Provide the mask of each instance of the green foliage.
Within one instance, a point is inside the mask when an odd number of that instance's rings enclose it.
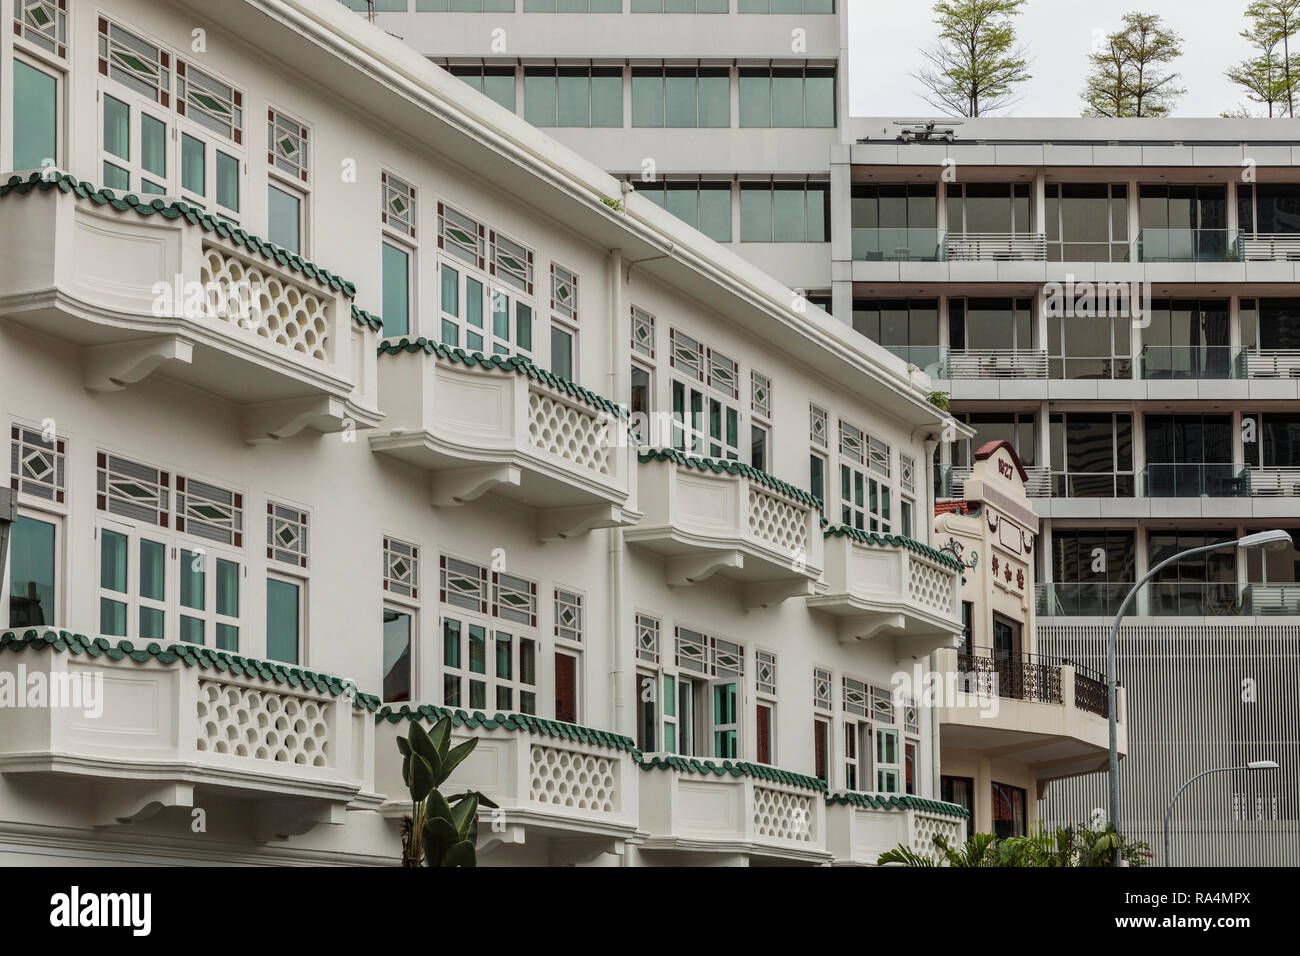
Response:
[[[1267,106],[1268,116],[1294,116],[1297,88],[1300,84],[1300,57],[1293,58],[1289,51],[1290,40],[1300,27],[1300,0],[1253,0],[1244,13],[1252,21],[1249,29],[1241,31],[1240,35],[1256,51],[1255,55],[1232,66],[1224,74],[1229,80],[1246,91],[1247,99]]]
[[[1017,44],[1013,20],[1027,0],[941,0],[932,7],[939,33],[936,45],[922,54],[928,65],[914,75],[927,91],[924,97],[931,105],[949,115],[977,117],[1011,105],[1015,86],[1031,78],[1024,49]]]
[[[403,758],[402,777],[412,799],[412,815],[403,821],[403,867],[472,867],[476,865],[477,815],[479,806],[495,808],[496,804],[478,792],[466,791],[448,798],[439,789],[455,769],[476,747],[477,737],[451,747],[451,719],[445,716],[427,733],[418,721],[411,722],[409,736],[397,738],[397,746]]]
[[[950,407],[950,393],[945,391],[932,391],[927,396],[928,402],[943,411],[948,411]]]
[[[601,202],[616,212],[623,212],[623,204],[621,200],[606,197],[602,197]]]
[[[1086,104],[1082,115],[1105,117],[1159,117],[1168,115],[1186,90],[1175,85],[1181,74],[1165,72],[1161,69],[1181,56],[1182,37],[1165,26],[1159,15],[1135,13],[1123,15],[1121,29],[1106,36],[1103,46],[1089,55],[1091,68],[1082,97]]]
[[[1130,866],[1144,866],[1152,856],[1149,845],[1142,841],[1128,840],[1111,825],[1100,831],[1081,826],[1059,826],[1053,831],[1040,827],[1029,835],[1001,840],[991,833],[973,833],[962,847],[953,847],[945,837],[935,836],[933,842],[943,860],[939,863],[902,845],[879,856],[878,865],[895,864],[914,867],[1110,867],[1117,847],[1123,861]]]

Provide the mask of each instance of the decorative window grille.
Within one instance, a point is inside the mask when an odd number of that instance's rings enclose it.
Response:
[[[711,659],[713,676],[720,677],[743,677],[744,669],[744,650],[741,645],[725,640],[714,638],[711,642]]]
[[[872,714],[877,720],[891,724],[895,722],[895,711],[892,692],[889,688],[872,685],[870,689]]]
[[[655,358],[655,319],[654,315],[636,306],[631,306],[631,349],[651,359]]]
[[[305,183],[308,179],[308,129],[297,121],[272,108],[268,110],[268,162],[276,168]]]
[[[202,481],[176,476],[176,531],[239,547],[243,546],[244,515],[242,495]]]
[[[308,515],[294,508],[268,501],[267,510],[267,558],[306,569],[308,562]]]
[[[900,481],[902,492],[915,494],[916,486],[916,464],[915,459],[907,455],[900,455]]]
[[[523,578],[502,572],[493,572],[492,577],[493,589],[492,593],[493,613],[496,617],[532,627],[536,626],[537,600],[537,589],[535,583]]]
[[[64,440],[55,437],[47,441],[40,430],[13,425],[11,429],[11,470],[10,487],[22,494],[64,504],[66,492],[66,450]]]
[[[440,602],[468,609],[483,614],[487,614],[489,601],[487,568],[444,555],[440,555]]]
[[[551,308],[557,314],[577,324],[579,318],[578,299],[578,274],[552,263],[551,268]]]
[[[864,435],[860,429],[841,420],[839,425],[840,435],[840,453],[847,458],[860,464],[865,462],[865,447]]]
[[[381,215],[381,223],[413,239],[416,239],[416,212],[417,204],[415,187],[385,171],[381,171],[382,204]]]
[[[637,614],[636,620],[637,654],[638,659],[658,665],[660,658],[660,621],[647,615]]]
[[[161,527],[169,527],[170,477],[167,472],[104,452],[97,452],[97,509]]]
[[[711,638],[703,634],[684,627],[676,627],[675,632],[676,642],[676,664],[680,669],[711,677],[727,677],[744,678],[744,645],[719,638]]]
[[[699,381],[704,381],[704,358],[705,348],[699,342],[675,329],[670,329],[670,364],[686,375]]]
[[[869,453],[868,468],[886,477],[890,476],[890,446],[875,438],[869,438]]]
[[[814,708],[830,712],[833,706],[832,694],[833,680],[831,671],[823,668],[813,668],[813,674]]]
[[[758,693],[776,697],[776,655],[770,651],[756,650],[756,689]]]
[[[810,440],[814,445],[824,448],[828,448],[828,411],[814,404],[810,404]]]
[[[771,416],[771,382],[767,377],[755,371],[751,371],[751,406],[754,414],[769,420]]]
[[[481,223],[440,202],[438,206],[438,247],[451,255],[479,269],[485,268],[486,236],[486,227]]]
[[[904,728],[907,733],[914,734],[920,734],[920,712],[916,701],[909,698],[905,701],[904,712]]]
[[[675,630],[676,646],[675,663],[679,668],[705,675],[709,674],[708,640],[703,634],[678,626]]]
[[[579,643],[583,640],[583,599],[580,594],[556,588],[554,592],[555,637]]]
[[[170,57],[168,53],[101,16],[98,20],[98,68],[100,74],[120,83],[163,106],[170,106],[171,76]]]
[[[708,352],[709,366],[708,384],[719,391],[734,399],[738,397],[738,366],[736,362],[718,351],[710,348]]]
[[[526,294],[532,294],[534,270],[532,251],[521,244],[498,232],[492,231],[490,235],[491,253],[490,274],[507,284]]]
[[[868,689],[864,682],[845,676],[842,681],[843,708],[847,713],[859,716],[866,716],[868,711]]]
[[[15,0],[15,13],[14,32],[16,36],[62,59],[66,59],[67,17],[67,0]]]
[[[388,592],[413,599],[419,599],[419,550],[417,546],[385,536],[383,540],[384,553],[383,578],[383,588]]]
[[[179,115],[187,117],[196,123],[223,136],[237,144],[242,143],[243,115],[241,92],[178,58],[176,64],[177,94],[176,110]]]

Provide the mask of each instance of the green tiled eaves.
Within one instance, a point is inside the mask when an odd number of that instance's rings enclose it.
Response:
[[[884,547],[893,546],[904,548],[957,571],[963,571],[965,566],[949,552],[942,551],[903,535],[874,532],[866,532],[844,525],[826,525],[823,530],[824,537],[839,536],[847,537],[863,545]]]
[[[822,501],[810,493],[740,461],[725,459],[714,459],[687,455],[674,449],[652,448],[638,452],[638,461],[642,463],[670,461],[681,467],[743,476],[810,507],[821,509]]]
[[[351,311],[351,316],[353,321],[359,325],[367,327],[376,332],[382,332],[382,318],[374,315],[363,310],[352,304]]]
[[[672,770],[686,773],[740,776],[788,785],[817,792],[825,792],[826,784],[822,779],[786,771],[765,765],[739,761],[723,760],[719,762],[691,757],[659,754],[646,759],[638,752],[635,757],[642,770]]]
[[[19,176],[12,176],[0,186],[0,199],[10,195],[23,196],[37,190],[44,192],[56,189],[101,206],[108,205],[119,211],[131,210],[143,216],[157,215],[166,220],[184,219],[188,222],[231,242],[260,257],[301,274],[351,298],[356,296],[355,284],[336,275],[295,254],[249,233],[235,225],[187,203],[159,198],[144,202],[132,192],[119,196],[114,190],[99,188],[64,173],[47,178],[37,171],[25,179]]]
[[[102,657],[114,662],[128,659],[142,664],[153,660],[166,665],[176,664],[261,680],[267,683],[351,698],[360,709],[375,711],[381,704],[376,696],[357,692],[353,683],[334,676],[298,668],[281,663],[250,658],[193,644],[173,643],[164,647],[156,641],[140,647],[126,638],[113,642],[104,637],[94,638],[61,630],[41,630],[31,629],[23,632],[7,631],[0,633],[0,653],[50,650],[95,659]]]
[[[840,791],[826,794],[826,803],[833,805],[849,805],[868,809],[887,810],[917,810],[964,819],[969,816],[968,810],[960,805],[909,795],[864,793],[853,791]]]
[[[443,361],[488,369],[497,369],[527,376],[603,412],[622,419],[628,417],[626,408],[571,381],[539,367],[523,356],[485,355],[479,352],[468,352],[422,337],[413,340],[404,337],[394,341],[383,342],[378,347],[379,356],[396,356],[401,354],[422,352]]]
[[[591,728],[539,718],[532,715],[499,712],[494,715],[430,705],[413,706],[404,704],[399,707],[384,704],[375,715],[376,724],[385,721],[396,724],[404,719],[411,722],[421,721],[433,724],[446,717],[450,718],[454,727],[491,730],[500,729],[601,746],[618,751],[638,754],[635,742],[628,737]]]

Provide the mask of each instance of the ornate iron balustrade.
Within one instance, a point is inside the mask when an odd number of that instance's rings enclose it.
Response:
[[[1075,669],[1074,698],[1076,708],[1104,717],[1109,717],[1109,696],[1107,682],[1101,674],[1071,661]]]
[[[957,664],[963,692],[1043,703],[1062,703],[1060,671],[1060,659],[1028,654],[1008,656],[997,655],[989,649],[977,649],[988,653],[984,654],[958,653]]]

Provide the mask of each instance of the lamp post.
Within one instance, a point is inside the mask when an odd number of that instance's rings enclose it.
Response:
[[[1132,587],[1121,604],[1112,624],[1107,643],[1107,672],[1109,724],[1109,818],[1118,833],[1121,829],[1118,774],[1116,664],[1116,646],[1118,633],[1124,614],[1143,586],[1162,569],[1175,562],[1191,556],[1234,546],[1240,549],[1261,546],[1273,549],[1292,545],[1291,535],[1283,530],[1275,529],[1246,535],[1238,539],[1191,549],[1174,554],[1151,569]],[[1112,864],[1119,867],[1120,851],[1117,845]]]
[[[1169,804],[1164,817],[1163,829],[1164,847],[1164,866],[1171,865],[1170,835],[1169,831],[1170,820],[1175,803],[1181,794],[1189,785],[1202,777],[1215,773],[1245,770],[1261,770],[1278,769],[1279,765],[1276,761],[1270,760],[1249,761],[1245,766],[1216,768],[1203,771],[1195,775],[1184,783],[1175,794]]]

